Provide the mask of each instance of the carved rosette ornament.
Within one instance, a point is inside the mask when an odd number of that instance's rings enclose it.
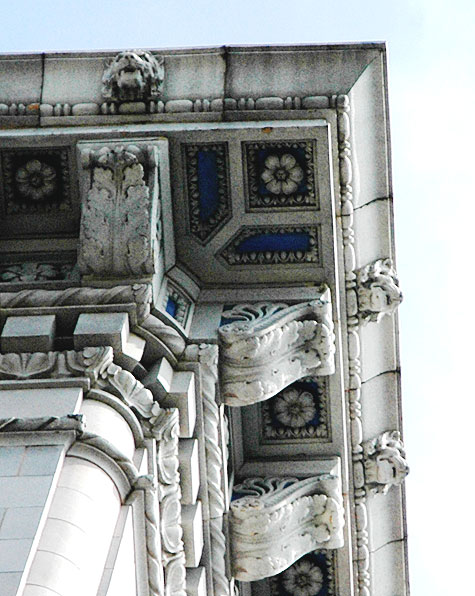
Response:
[[[343,546],[344,512],[339,487],[338,477],[327,474],[321,475],[300,481],[295,478],[251,478],[233,488],[236,493],[245,495],[231,502],[230,513],[230,531],[233,571],[234,578],[244,581],[254,581],[273,576],[286,569],[306,553],[319,548],[331,549]]]
[[[409,468],[406,462],[404,446],[398,431],[394,430],[384,432],[371,440],[363,443],[363,449],[364,457],[363,461],[364,469],[364,478],[365,488],[372,494],[386,494],[391,487],[402,483],[409,472]]]
[[[231,310],[223,313],[223,317],[238,319],[233,322],[223,326],[219,330],[222,397],[225,404],[232,406],[243,406],[269,399],[293,382],[310,375],[329,375],[334,373],[334,355],[335,351],[330,292],[327,288],[317,300],[290,306],[279,304],[263,303],[256,305],[239,305]]]
[[[82,273],[111,276],[141,275],[154,273],[157,248],[158,187],[157,172],[157,149],[152,145],[125,145],[114,144],[95,149],[90,146],[79,147],[83,172],[82,197],[82,212],[78,263]]]
[[[110,102],[131,101],[143,101],[160,98],[164,80],[164,56],[154,56],[149,51],[137,50],[129,50],[118,53],[114,58],[107,62],[102,79],[102,95],[105,100]]]
[[[390,258],[379,259],[365,266],[357,271],[357,290],[358,310],[359,318],[363,323],[374,322],[379,322],[386,315],[391,315],[396,309],[402,301],[402,294],[399,288],[399,284],[396,272]]]

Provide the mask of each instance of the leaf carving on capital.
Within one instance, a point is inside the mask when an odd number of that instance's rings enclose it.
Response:
[[[152,274],[155,270],[155,263],[157,224],[157,157],[153,145],[145,146],[112,144],[98,149],[80,148],[82,166],[83,188],[82,210],[78,264],[82,273],[90,273],[106,275],[137,275]]]
[[[326,473],[318,476],[301,480],[294,478],[251,478],[234,487],[234,493],[242,496],[231,503],[229,518],[233,568],[233,576],[240,581],[254,581],[273,576],[286,569],[306,553],[321,548],[338,548],[343,546],[344,513],[338,478]]]
[[[219,330],[221,380],[223,402],[231,406],[243,406],[269,399],[293,382],[310,375],[332,375],[335,369],[334,358],[335,351],[330,291],[326,288],[319,298],[309,302],[292,305],[263,303],[255,305],[241,305],[223,313],[224,318],[234,318],[234,321],[223,326]]]
[[[375,322],[379,322],[384,316],[393,314],[396,309],[402,301],[402,293],[399,287],[399,281],[391,259],[390,258],[376,260],[357,271],[357,289],[358,311],[359,317],[362,323]]]
[[[52,352],[42,353],[9,353],[0,355],[0,379],[23,379],[40,377],[48,373],[54,369],[56,362],[56,353]]]
[[[108,389],[130,407],[134,408],[145,418],[151,418],[154,404],[152,393],[147,389],[129,372],[116,365],[113,361],[113,349],[109,346],[87,347],[80,351],[21,353],[0,354],[0,379],[10,379],[17,380],[39,378],[62,378],[83,376],[89,378],[93,386],[103,389]]]

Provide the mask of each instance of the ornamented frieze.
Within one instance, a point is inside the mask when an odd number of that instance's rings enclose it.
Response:
[[[157,171],[158,166],[156,149],[151,144],[127,145],[112,144],[108,146],[80,146],[83,182],[82,212],[78,261],[81,272],[107,276],[152,274],[155,270],[155,264],[157,249],[157,221],[159,214]]]
[[[222,228],[231,217],[232,212],[230,192],[228,148],[226,143],[219,143],[211,144],[202,143],[198,144],[184,144],[182,148],[186,177],[186,189],[188,204],[190,233],[203,244],[206,244],[217,231]]]
[[[71,175],[69,164],[68,152],[66,149],[54,148],[52,149],[18,149],[2,152],[1,156],[3,171],[3,188],[6,214],[22,214],[60,212],[65,212],[71,209],[72,202],[70,185]]]
[[[107,62],[102,79],[102,95],[105,100],[114,102],[125,101],[140,101],[156,99],[161,95],[165,74],[163,56],[154,56],[149,51],[139,50],[130,50],[120,52],[111,60]]]
[[[338,477],[327,474],[299,481],[295,478],[251,478],[234,487],[234,496],[239,497],[232,501],[230,509],[230,533],[234,577],[243,581],[253,581],[276,575],[297,561],[302,555],[320,548],[332,549],[343,546],[344,513],[339,488]]]
[[[247,405],[268,399],[292,383],[310,375],[328,375],[334,373],[334,351],[335,353],[330,291],[326,288],[319,299],[310,302],[298,304],[282,309],[279,303],[277,313],[267,303],[258,305],[259,309],[248,305],[238,305],[228,312],[222,313],[225,318],[235,319],[235,321],[219,328],[220,355],[222,398],[227,405],[236,406]]]
[[[314,141],[281,141],[279,142],[249,142],[243,143],[243,160],[247,185],[247,209],[256,210],[280,208],[318,208],[316,172],[316,145]]]
[[[320,264],[320,231],[318,226],[261,226],[241,228],[225,246],[218,255],[230,266],[316,264]]]
[[[262,438],[263,443],[273,443],[281,441],[306,441],[310,440],[324,442],[331,440],[330,413],[327,394],[328,390],[325,377],[308,377],[292,384],[267,401],[262,402],[259,406],[261,410]]]
[[[24,262],[20,263],[0,266],[0,282],[9,283],[20,283],[40,281],[53,281],[64,280],[79,281],[79,272],[75,266],[75,264],[55,263]]]
[[[224,98],[220,97],[187,98],[171,99],[167,101],[160,99],[152,99],[146,102],[139,101],[134,107],[133,113],[138,114],[170,114],[178,113],[182,114],[203,112],[208,113],[214,113],[244,111],[259,111],[323,109],[328,108],[331,100],[328,96],[292,96],[282,97],[275,96],[271,97],[228,97]],[[35,103],[25,104],[21,102],[0,103],[0,117],[30,117],[34,116],[49,117],[104,115],[112,116],[118,113],[117,103],[109,100],[101,104],[93,101],[72,104],[60,102],[52,103]]]

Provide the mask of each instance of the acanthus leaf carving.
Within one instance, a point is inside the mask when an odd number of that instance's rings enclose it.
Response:
[[[81,159],[83,170],[83,192],[79,255],[78,262],[81,272],[105,275],[145,275],[154,273],[157,248],[158,185],[157,180],[157,154],[154,146],[141,143],[127,146],[111,142],[109,146],[91,145],[80,147]]]
[[[186,580],[184,547],[182,538],[181,515],[181,496],[178,451],[179,435],[179,417],[177,408],[163,409],[155,402],[149,419],[150,433],[157,441],[157,466],[159,483],[158,487],[160,504],[160,528],[165,578],[165,596],[185,596],[186,592],[185,585]]]
[[[396,309],[402,301],[402,294],[399,288],[398,278],[391,259],[388,258],[384,259],[378,259],[362,268],[357,271],[357,289],[358,311],[359,316],[362,323],[374,322],[378,322],[386,315],[391,315]]]
[[[204,437],[205,443],[207,478],[207,486],[209,509],[209,524],[211,543],[211,558],[212,578],[215,595],[226,596],[232,592],[229,580],[226,573],[227,542],[223,529],[226,505],[223,487],[224,482],[223,471],[227,465],[227,455],[223,452],[220,442],[219,429],[221,425],[221,416],[220,407],[217,402],[216,387],[218,380],[218,346],[211,344],[190,344],[185,351],[185,360],[199,362],[201,375],[201,394],[203,405]]]
[[[56,363],[57,357],[55,352],[49,352],[47,353],[40,352],[36,353],[9,353],[0,355],[0,378],[7,379],[23,379],[40,377],[48,373],[54,369]]]
[[[219,330],[222,395],[224,403],[231,406],[243,406],[268,399],[292,383],[306,376],[313,375],[329,375],[334,373],[334,355],[335,351],[330,292],[327,288],[317,300],[290,306],[279,304],[273,308],[247,305],[239,305],[239,320],[222,326]],[[232,313],[224,312],[223,317],[236,315],[236,308]]]
[[[147,554],[149,596],[164,596],[164,583],[163,572],[161,562],[161,539],[160,535],[157,492],[157,484],[155,478],[151,475],[138,476],[133,489],[143,491],[144,495],[144,506],[145,534]]]
[[[275,575],[286,569],[307,552],[321,548],[338,548],[343,546],[344,513],[338,478],[329,474],[323,474],[303,480],[294,478],[250,478],[233,488],[236,493],[246,495],[233,501],[230,510],[230,534],[233,557],[233,576],[243,581],[254,581]]]

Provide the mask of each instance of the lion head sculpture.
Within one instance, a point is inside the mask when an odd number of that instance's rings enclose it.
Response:
[[[399,288],[397,275],[390,258],[379,259],[357,271],[357,284],[358,306],[359,315],[362,322],[379,322],[383,316],[393,313],[402,300],[402,294]]]
[[[363,444],[365,485],[369,492],[376,494],[379,493],[386,494],[391,486],[401,484],[409,472],[409,468],[406,462],[404,447],[399,432],[394,430],[384,432],[373,439]]]
[[[157,99],[161,94],[164,78],[164,58],[160,56],[153,56],[149,51],[135,50],[127,50],[119,53],[110,61],[106,65],[102,79],[102,94],[105,100],[112,101],[133,101]]]

